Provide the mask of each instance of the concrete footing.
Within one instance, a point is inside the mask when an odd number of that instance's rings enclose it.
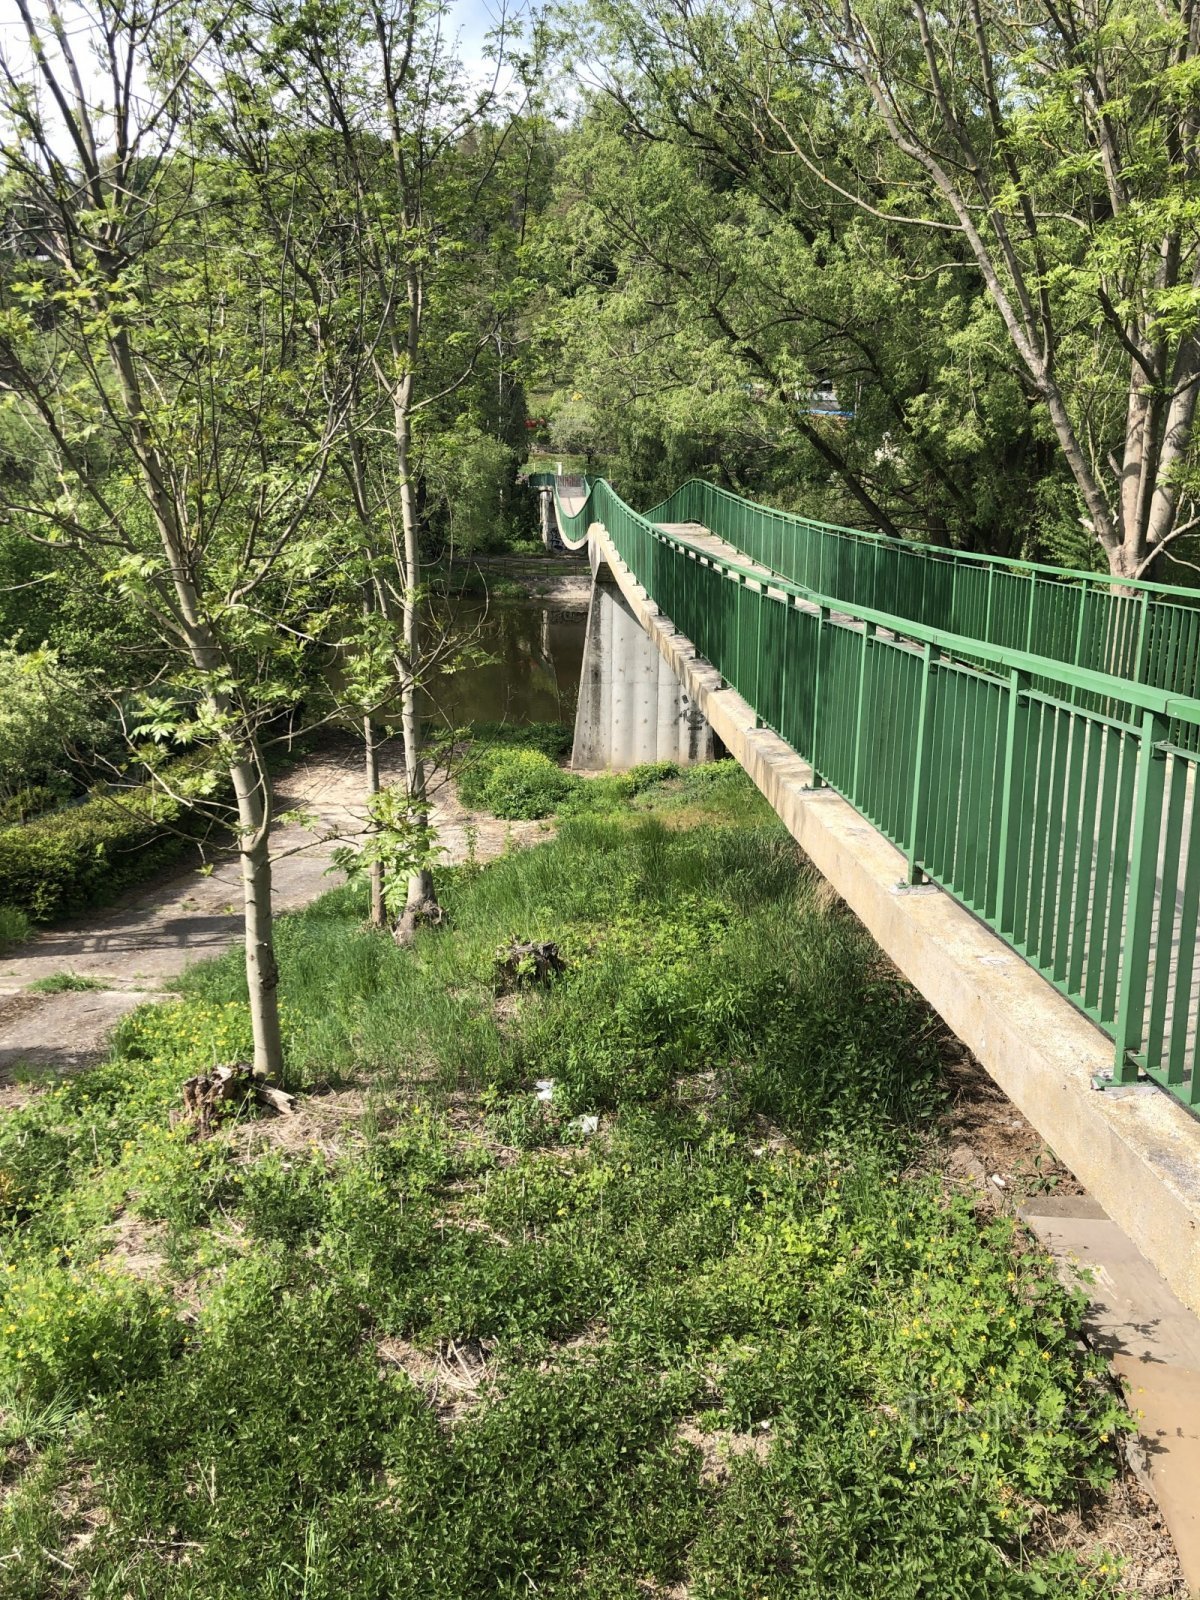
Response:
[[[712,759],[713,744],[711,727],[665,657],[648,634],[606,565],[594,566],[594,582],[589,609],[572,756],[573,768],[623,770],[642,763],[668,760],[688,764]]]
[[[593,549],[607,561],[630,613],[677,677],[693,706],[753,779],[815,866],[838,891],[885,951],[981,1062],[993,1079],[1191,1311],[1200,1313],[1200,1123],[1165,1092],[1097,1092],[1091,1080],[1111,1067],[1112,1042],[973,915],[941,890],[902,892],[905,863],[901,853],[847,803],[827,788],[812,789],[812,771],[776,733],[756,727],[754,713],[648,599],[599,526],[592,528]]]
[[[1089,1302],[1084,1324],[1092,1346],[1105,1355],[1136,1422],[1136,1432],[1126,1440],[1126,1454],[1136,1475],[1157,1502],[1173,1538],[1189,1595],[1200,1589],[1200,1512],[1195,1489],[1200,1482],[1200,1323],[1169,1290],[1144,1257],[1090,1196],[1049,1195],[1033,1196],[1021,1210],[1021,1217],[1058,1261],[1060,1274],[1069,1291],[1082,1288]]]

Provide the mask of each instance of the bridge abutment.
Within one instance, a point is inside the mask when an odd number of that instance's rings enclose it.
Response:
[[[709,723],[629,605],[605,563],[594,566],[571,764],[574,768],[624,770],[643,763],[669,760],[684,765],[713,759],[713,736]]]
[[[548,552],[556,548],[555,525],[552,491],[538,490],[541,538],[544,547]]]

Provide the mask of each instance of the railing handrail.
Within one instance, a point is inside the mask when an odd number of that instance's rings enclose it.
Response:
[[[823,521],[801,513],[791,512],[740,496],[720,485],[699,477],[691,477],[644,515],[653,521],[662,520],[656,515],[693,485],[732,503],[797,526],[839,534],[855,540],[910,550],[931,559],[948,563],[972,563],[1042,576],[1060,583],[1084,583],[1108,589],[1151,593],[1173,598],[1180,603],[1200,606],[1200,591],[1154,580],[1121,577],[1111,574],[935,545],[922,541]]]
[[[674,545],[743,580],[869,624],[969,661],[998,669],[995,676],[1016,670],[1034,677],[1055,678],[1076,689],[1200,727],[1200,698],[1177,695],[1132,679],[1100,672],[1034,652],[1022,651],[934,627],[824,593],[772,572],[764,581],[763,572],[703,548],[681,534],[664,530],[652,517],[666,501],[648,513],[639,513],[627,504],[605,478],[596,478],[588,482],[588,496],[575,513],[559,513],[574,522],[584,517],[599,489],[656,540]],[[557,486],[554,501],[559,509]]]

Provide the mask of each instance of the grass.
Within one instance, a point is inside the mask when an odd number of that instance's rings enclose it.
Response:
[[[16,907],[0,905],[0,954],[26,941],[31,935],[32,925],[29,917],[24,911]]]
[[[0,1515],[0,1596],[476,1600],[536,1595],[600,1600],[686,1593],[704,1600],[1048,1596],[1076,1600],[1118,1592],[1114,1560],[1039,1544],[1041,1508],[1069,1506],[1112,1474],[1123,1415],[1077,1336],[1080,1306],[1008,1220],[981,1220],[924,1159],[942,1096],[930,1017],[850,917],[830,901],[736,768],[720,765],[658,783],[608,811],[568,818],[550,843],[443,874],[449,925],[403,952],[364,928],[362,901],[340,890],[280,924],[286,1042],[303,1109],[297,1118],[234,1123],[200,1144],[171,1120],[184,1076],[247,1048],[242,978],[234,955],[190,971],[180,1001],[139,1011],[122,1025],[111,1062],[36,1098],[0,1125],[0,1375],[7,1463]],[[494,956],[512,938],[557,940],[568,970],[552,987],[496,996]]]
[[[679,777],[682,770],[674,762],[645,763],[623,772],[586,779],[560,765],[572,749],[573,728],[561,723],[505,724],[476,723],[471,727],[469,741],[459,745],[454,762],[459,795],[464,804],[506,819],[532,820],[551,816],[574,817],[607,813],[647,791]]]
[[[60,971],[34,981],[27,985],[28,992],[52,994],[66,992],[100,991],[109,988],[107,984],[99,980],[67,971]]]

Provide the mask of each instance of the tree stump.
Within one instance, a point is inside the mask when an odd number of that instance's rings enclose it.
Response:
[[[514,941],[511,945],[498,951],[495,960],[496,990],[498,994],[529,986],[548,986],[554,977],[565,971],[565,965],[554,942],[520,942]]]
[[[235,1063],[214,1066],[210,1072],[189,1078],[182,1086],[183,1107],[182,1118],[194,1124],[194,1137],[206,1137],[220,1121],[222,1109],[227,1106],[236,1106],[252,1101],[286,1116],[294,1112],[294,1096],[267,1083],[246,1064]]]
[[[440,926],[445,920],[444,910],[435,899],[427,899],[405,908],[394,930],[393,938],[396,945],[405,946],[411,944],[418,928]]]

